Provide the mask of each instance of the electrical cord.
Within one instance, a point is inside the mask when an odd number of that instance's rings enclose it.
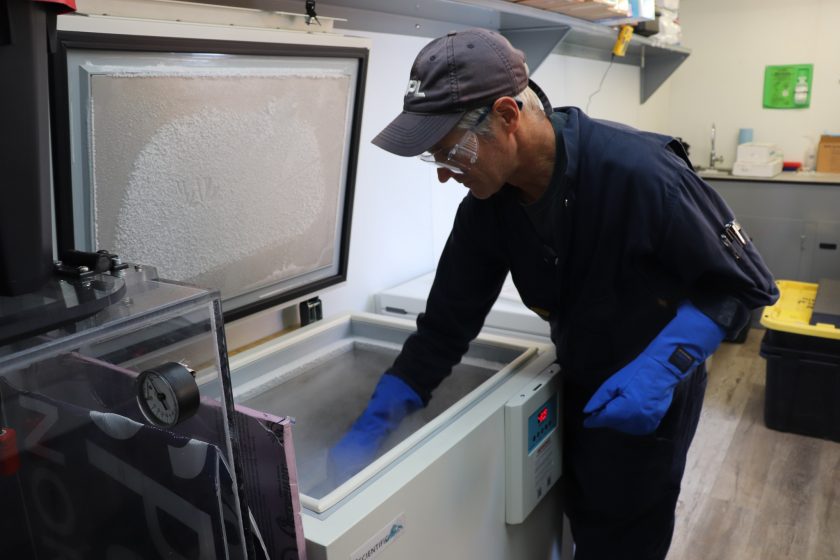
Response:
[[[611,54],[610,60],[609,64],[604,73],[602,77],[598,87],[589,97],[586,106],[585,113],[588,114],[589,112],[589,107],[592,100],[595,95],[600,92],[606,78],[612,66],[615,59],[615,54]]]
[[[306,0],[305,5],[306,12],[305,21],[306,25],[310,25],[313,19],[318,25],[322,25],[321,24],[317,16],[316,9],[316,0]]]

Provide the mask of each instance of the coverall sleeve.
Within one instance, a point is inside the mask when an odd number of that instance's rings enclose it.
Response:
[[[499,250],[500,245],[494,241],[499,229],[494,222],[489,202],[471,199],[468,195],[461,204],[451,232],[440,259],[425,311],[417,318],[417,331],[408,338],[389,372],[402,379],[418,393],[426,404],[431,397],[431,393],[451,371],[452,367],[458,363],[481,328],[486,316],[500,292],[509,267]]]
[[[749,310],[774,303],[779,296],[773,277],[751,240],[746,236],[746,245],[731,241],[725,234],[725,225],[736,219],[734,213],[717,193],[690,169],[683,167],[678,173],[678,179],[669,183],[666,188],[663,227],[659,236],[658,253],[661,262],[689,288],[691,301],[707,315],[721,325],[730,336],[740,331],[750,318]]]

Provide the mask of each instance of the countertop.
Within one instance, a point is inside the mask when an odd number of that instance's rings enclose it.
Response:
[[[758,182],[801,183],[816,184],[835,185],[840,186],[840,173],[802,172],[798,172],[784,171],[771,178],[752,177],[732,176],[729,170],[713,170],[703,169],[697,171],[698,175],[704,179],[709,180],[746,181]]]

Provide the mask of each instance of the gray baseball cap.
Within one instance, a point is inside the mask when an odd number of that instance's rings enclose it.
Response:
[[[421,50],[413,64],[404,98],[403,112],[398,116],[373,139],[372,143],[399,156],[415,156],[427,150],[441,140],[459,121],[466,112],[479,107],[487,106],[500,97],[517,95],[529,85],[528,70],[523,52],[515,48],[500,33],[480,28],[473,28],[460,31],[454,31],[432,41]]]

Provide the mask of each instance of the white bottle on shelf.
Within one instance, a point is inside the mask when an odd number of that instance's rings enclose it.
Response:
[[[804,152],[802,166],[802,171],[815,171],[816,167],[816,149],[814,140],[811,137],[805,136],[806,147]]]

